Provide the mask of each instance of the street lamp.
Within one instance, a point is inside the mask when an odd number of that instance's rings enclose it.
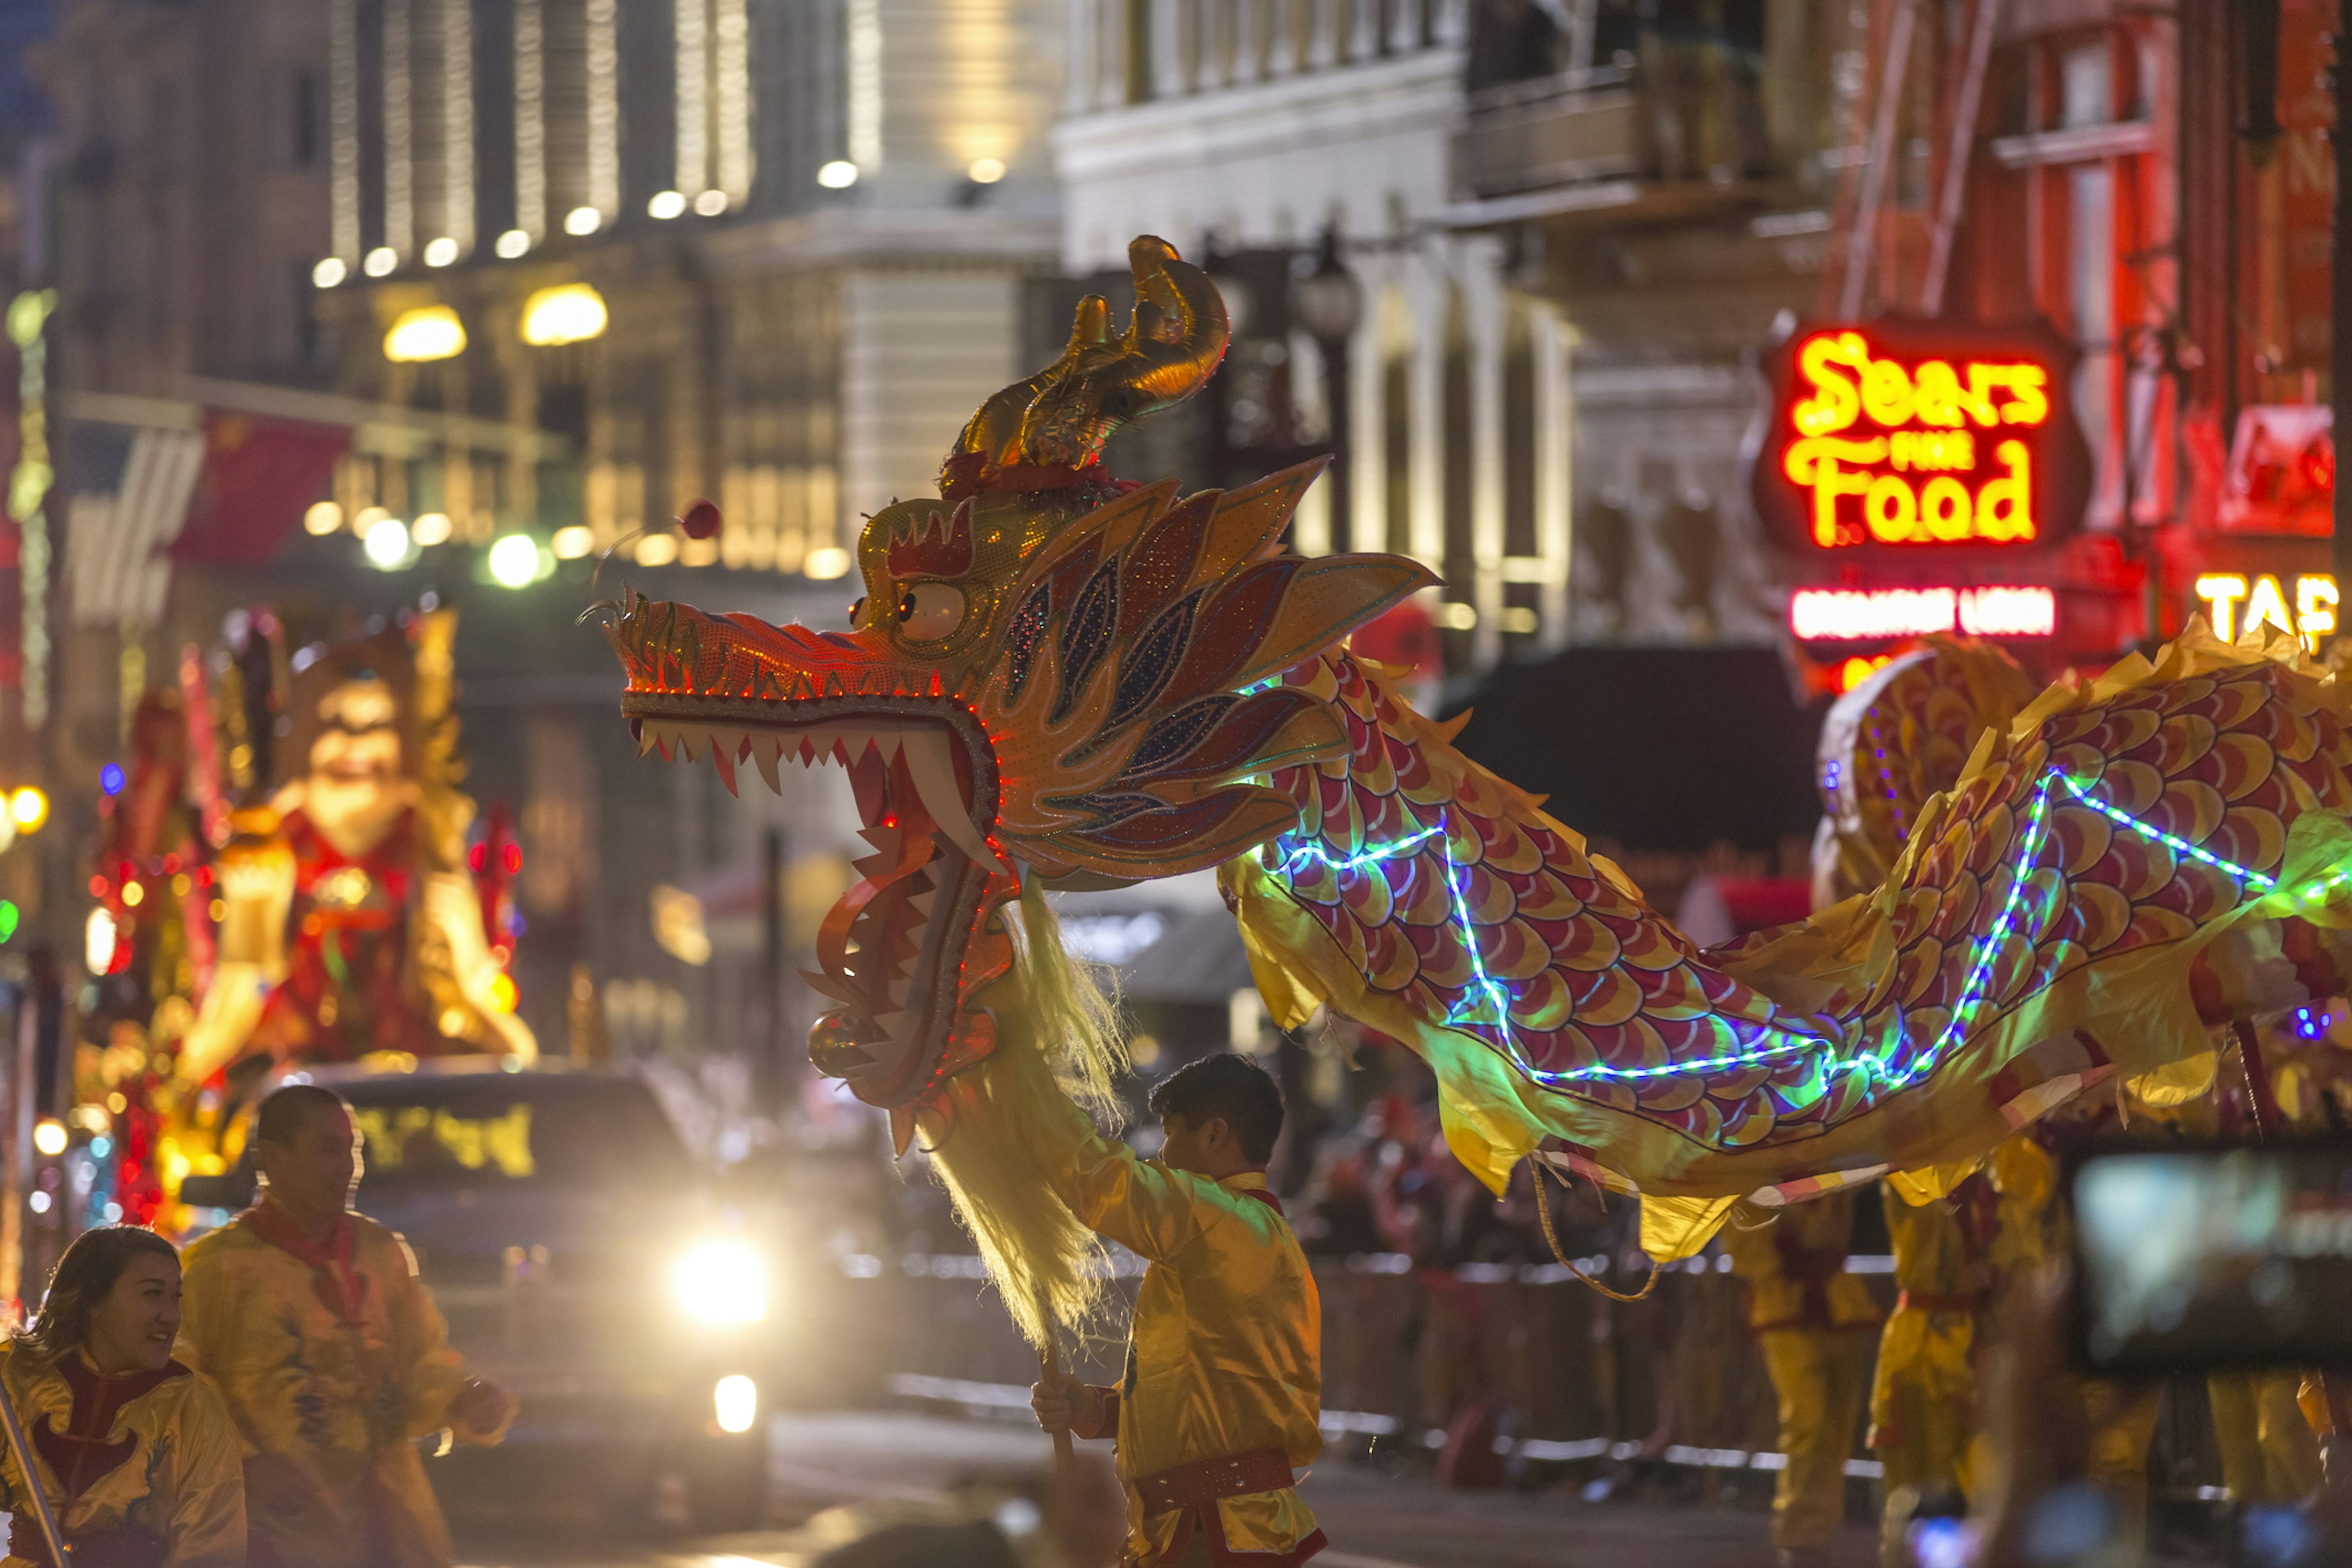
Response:
[[[1324,361],[1329,441],[1335,457],[1331,471],[1335,547],[1352,548],[1351,488],[1348,455],[1349,344],[1362,320],[1364,302],[1361,283],[1341,259],[1337,225],[1326,225],[1313,266],[1294,278],[1291,304],[1300,323],[1319,346]]]

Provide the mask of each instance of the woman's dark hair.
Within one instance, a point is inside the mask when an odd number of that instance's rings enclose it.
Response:
[[[1224,1052],[1192,1062],[1160,1081],[1149,1095],[1149,1108],[1156,1116],[1182,1115],[1190,1123],[1223,1118],[1249,1162],[1262,1165],[1269,1160],[1282,1126],[1285,1105],[1272,1076],[1246,1058]]]
[[[178,1261],[178,1252],[169,1241],[144,1226],[111,1224],[85,1232],[70,1245],[54,1270],[40,1311],[29,1326],[14,1334],[16,1343],[33,1355],[48,1362],[86,1344],[93,1310],[110,1295],[133,1258],[148,1254]]]

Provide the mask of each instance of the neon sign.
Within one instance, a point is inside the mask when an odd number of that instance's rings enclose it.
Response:
[[[1791,595],[1789,618],[1791,633],[1801,641],[1847,641],[1881,639],[1957,632],[1985,637],[2047,637],[2056,631],[2055,591],[2045,585],[2013,586],[1896,588],[1865,590],[1800,589]]]
[[[1797,331],[1773,358],[1774,402],[1751,477],[1759,510],[1790,545],[1804,551],[1939,546],[2014,549],[2042,544],[2073,531],[2088,499],[2089,454],[2065,401],[2073,353],[2044,330],[1992,334],[1931,323],[1888,321]]]
[[[2338,587],[2333,575],[2320,574],[2295,575],[2291,599],[2277,575],[2259,574],[2251,579],[2240,574],[2218,573],[2199,575],[2195,584],[2196,595],[2204,604],[2216,636],[2227,642],[2265,625],[2300,638],[2314,654],[2334,636],[2338,626]]]

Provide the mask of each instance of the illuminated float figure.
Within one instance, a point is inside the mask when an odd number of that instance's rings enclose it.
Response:
[[[1281,535],[1314,466],[1221,494],[1113,482],[1097,461],[1110,431],[1199,387],[1221,356],[1227,329],[1213,287],[1158,239],[1132,246],[1138,314],[1125,333],[1089,299],[1061,360],[984,405],[944,464],[940,493],[877,511],[858,545],[865,592],[847,631],[818,631],[627,596],[604,613],[627,679],[622,707],[648,750],[772,777],[783,762],[846,763],[874,851],[821,933],[822,984],[840,1004],[811,1037],[816,1065],[934,1148],[1024,1327],[1045,1331],[1039,1303],[1087,1305],[1082,1235],[1037,1199],[1045,1184],[1014,1147],[971,1138],[964,1107],[1055,1092],[1042,1063],[1074,1072],[1048,919],[1024,889],[1126,883],[1218,865],[1272,1016],[1289,1027],[1325,1005],[1408,1044],[1436,1069],[1450,1146],[1498,1193],[1524,1158],[1643,1194],[1653,1251],[1675,1255],[1706,1240],[1740,1194],[1775,1205],[1906,1170],[1927,1190],[2082,1089],[2202,1054],[2214,1021],[2339,992],[2352,965],[2352,745],[2345,696],[2294,664],[2193,633],[2088,685],[2054,687],[1993,737],[1916,824],[1884,887],[1797,925],[1703,953],[1647,906],[1629,879],[1525,794],[1467,760],[1343,639],[1433,577],[1401,557],[1286,554]]]
[[[468,874],[466,840],[475,805],[459,789],[451,653],[455,613],[434,610],[362,641],[328,648],[290,679],[285,708],[289,731],[276,748],[284,782],[262,802],[233,814],[233,832],[220,857],[222,932],[215,976],[179,1059],[182,1080],[196,1084],[242,1062],[342,1062],[386,1051],[413,1057],[482,1053],[533,1059],[535,1040],[513,1010],[509,934],[485,931],[483,890]]]
[[[159,1154],[164,1126],[161,1091],[172,1076],[174,1054],[194,1015],[190,1002],[211,980],[214,952],[215,875],[200,804],[203,793],[189,786],[210,756],[193,757],[192,729],[203,726],[201,703],[193,727],[180,691],[160,689],[147,691],[133,713],[124,762],[108,764],[101,775],[100,845],[89,886],[94,903],[86,921],[85,962],[96,983],[73,1067],[78,1118],[90,1132],[94,1176],[83,1221],[102,1223],[111,1215],[131,1224],[152,1224],[163,1207],[166,1185]]]

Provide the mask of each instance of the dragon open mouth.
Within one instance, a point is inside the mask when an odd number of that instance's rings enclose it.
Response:
[[[887,1106],[903,1103],[930,1086],[921,1042],[956,1030],[959,1006],[1002,966],[972,963],[974,941],[993,904],[1018,889],[1017,876],[988,837],[997,810],[997,765],[987,737],[971,711],[953,700],[919,695],[817,698],[789,702],[631,692],[623,703],[643,748],[694,763],[707,754],[732,790],[738,767],[748,762],[781,795],[781,765],[839,763],[848,772],[869,853],[853,863],[858,878],[824,919],[815,944],[820,968],[806,978],[838,1005],[820,1018],[811,1034],[811,1058],[825,1073],[846,1079],[862,1100]]]

